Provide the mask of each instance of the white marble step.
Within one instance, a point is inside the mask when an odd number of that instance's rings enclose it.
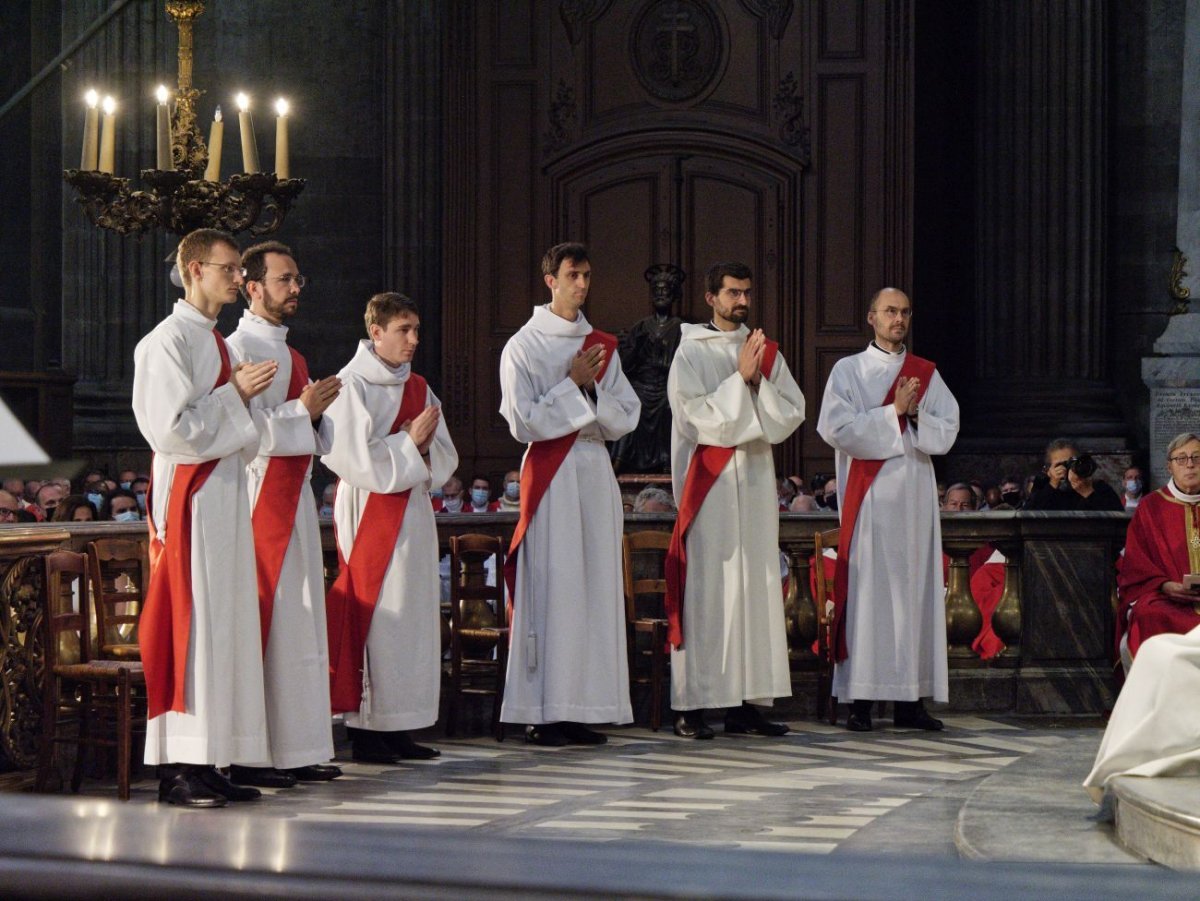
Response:
[[[1161,777],[1155,778],[1122,776],[1113,779],[1110,785],[1116,800],[1116,832],[1121,843],[1133,852],[1170,868],[1193,870],[1200,869],[1200,777]]]

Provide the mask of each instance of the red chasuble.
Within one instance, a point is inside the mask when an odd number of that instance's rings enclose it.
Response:
[[[402,527],[411,489],[391,494],[370,493],[362,511],[349,560],[344,559],[339,545],[339,575],[327,593],[326,606],[329,646],[332,710],[334,714],[358,711],[361,702],[365,645],[381,589]],[[414,418],[424,410],[427,398],[427,381],[411,372],[406,382],[400,407],[388,434],[397,434],[403,423]]]
[[[833,645],[830,649],[837,663],[849,658],[846,640],[846,608],[848,600],[849,563],[858,512],[870,486],[886,461],[851,459],[846,485],[842,490],[840,532],[841,536],[834,587]],[[936,368],[933,362],[908,353],[897,376],[880,406],[886,407],[894,402],[899,379],[917,376],[920,380],[918,402],[924,397]],[[902,433],[907,429],[908,417],[900,417],[898,424]]]
[[[1191,604],[1177,602],[1161,594],[1161,584],[1166,581],[1181,582],[1185,573],[1200,572],[1200,504],[1189,504],[1177,499],[1165,486],[1145,497],[1137,507],[1128,529],[1124,556],[1119,564],[1118,579],[1120,606],[1117,618],[1117,642],[1128,631],[1129,652],[1135,656],[1140,643],[1153,635],[1163,633],[1185,633],[1200,624],[1200,616]]]
[[[273,605],[285,555],[290,544],[297,509],[312,456],[312,454],[270,457],[252,516],[260,612],[261,639],[264,656],[267,647],[273,612]],[[286,401],[297,400],[308,383],[308,370],[303,356],[289,347],[292,366]]]
[[[686,536],[707,495],[734,454],[736,447],[721,447],[698,444],[693,452],[685,478],[673,532],[664,563],[666,587],[664,608],[668,621],[668,641],[675,649],[683,649],[682,619],[686,584]],[[779,344],[767,338],[760,369],[765,379],[770,377],[778,351]]]
[[[519,517],[504,566],[504,576],[508,591],[510,610],[515,596],[515,582],[518,552],[527,530],[554,476],[574,444],[579,431],[555,438],[530,443],[521,471]],[[581,352],[599,344],[605,348],[605,357],[596,381],[602,379],[613,356],[617,351],[617,339],[613,335],[595,329],[582,340]]]
[[[153,502],[149,492],[147,501],[151,573],[138,628],[139,644],[147,685],[148,717],[153,718],[168,711],[185,712],[186,674],[193,602],[191,584],[192,501],[221,460],[215,459],[196,464],[177,464],[174,469],[167,502],[166,525],[167,545],[160,541],[152,518]],[[214,329],[212,333],[220,356],[220,370],[212,391],[226,384],[232,371],[228,351],[223,337]]]

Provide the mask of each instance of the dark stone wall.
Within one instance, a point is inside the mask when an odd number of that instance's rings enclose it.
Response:
[[[1154,341],[1164,330],[1173,302],[1166,291],[1175,247],[1185,0],[1157,0],[1151,3],[1113,3],[1110,100],[1111,150],[1109,205],[1110,339],[1113,380],[1123,412],[1133,426],[1140,452],[1148,451],[1149,393],[1141,379],[1141,357],[1151,354]],[[1189,270],[1194,272],[1200,260],[1191,260]]]

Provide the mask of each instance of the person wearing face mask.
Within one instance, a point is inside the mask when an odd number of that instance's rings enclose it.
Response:
[[[428,495],[430,485],[446,483],[459,461],[437,398],[411,364],[419,343],[420,319],[416,303],[402,294],[387,291],[370,298],[364,316],[368,337],[340,373],[344,388],[325,414],[333,421],[333,446],[321,461],[341,479],[333,509],[340,564],[338,577],[327,595],[332,708],[344,714],[356,761],[391,764],[401,759],[428,759],[438,756],[438,750],[417,744],[409,733],[433,725],[437,720],[441,675],[440,602],[437,528]]]
[[[247,481],[257,569],[269,754],[263,758],[235,757],[229,773],[234,784],[286,789],[298,783],[327,781],[341,775],[340,769],[327,763],[335,755],[331,735],[323,555],[318,524],[310,502],[313,455],[331,449],[333,426],[324,413],[339,394],[341,383],[335,375],[311,380],[305,358],[288,344],[288,324],[301,308],[301,292],[306,282],[292,248],[273,240],[249,247],[240,259],[246,275],[242,293],[249,304],[228,343],[240,360],[274,360],[278,373],[269,388],[251,400],[249,410],[260,436],[257,456],[247,464]]]
[[[104,520],[109,520],[117,522],[136,522],[141,519],[135,495],[128,490],[118,489],[107,497],[101,509],[99,519]]]
[[[824,501],[825,508],[835,512],[838,510],[838,503],[837,482],[835,478],[831,478],[825,483],[822,496]]]
[[[146,514],[146,505],[149,488],[149,479],[145,476],[137,476],[131,483],[131,490],[134,494],[138,504],[139,513],[144,519]]]
[[[441,486],[438,497],[431,496],[432,507],[435,513],[464,513],[463,483],[457,476],[452,476]]]
[[[1023,502],[1023,496],[1021,486],[1021,480],[1018,476],[1012,475],[1008,475],[1003,478],[1000,484],[1000,493],[1001,503],[1007,505],[1015,510],[1021,509]]]
[[[335,482],[326,485],[322,492],[318,508],[318,516],[323,519],[332,519],[337,486]]]
[[[1131,466],[1124,472],[1123,483],[1124,490],[1123,497],[1124,506],[1127,511],[1136,510],[1143,496],[1145,484],[1144,472],[1140,467]]]
[[[871,298],[867,318],[875,337],[863,352],[835,362],[826,386],[816,431],[835,449],[841,538],[834,589],[834,696],[853,701],[846,727],[852,731],[871,731],[871,709],[875,700],[895,701],[895,726],[937,731],[944,725],[926,711],[921,698],[932,696],[936,702],[948,702],[948,670],[944,586],[941,569],[941,533],[932,457],[950,452],[959,430],[959,405],[932,361],[913,356],[904,345],[915,312],[905,292],[884,287]]]
[[[520,500],[520,473],[514,470],[505,474],[504,481],[504,489],[498,501],[499,509],[504,512],[519,512]]]
[[[472,480],[469,497],[469,503],[465,505],[463,512],[473,513],[494,512],[500,511],[499,501],[492,501],[490,497],[490,482],[486,477],[477,475]]]
[[[118,483],[120,488],[124,490],[132,490],[133,481],[137,478],[137,472],[127,469],[119,472]]]

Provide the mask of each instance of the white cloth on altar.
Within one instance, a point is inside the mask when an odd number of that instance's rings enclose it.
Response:
[[[1179,776],[1200,774],[1200,710],[1192,703],[1200,690],[1200,626],[1185,634],[1161,633],[1142,641],[1111,715],[1092,769],[1083,784],[1095,802],[1101,803],[1107,782],[1115,776]]]
[[[226,766],[235,761],[264,759],[268,751],[257,587],[245,467],[257,452],[260,435],[232,383],[212,391],[220,370],[220,356],[213,334],[215,323],[186,301],[178,301],[169,316],[138,343],[134,353],[133,409],[140,431],[155,454],[152,468],[153,519],[164,544],[173,540],[166,528],[166,511],[175,465],[220,460],[193,500],[191,548],[192,613],[186,677],[185,712],[166,712],[148,722],[144,760],[149,765],[180,763]]]
[[[566,721],[585,723],[631,722],[622,573],[623,507],[604,441],[617,439],[636,427],[641,405],[613,352],[592,401],[568,376],[571,363],[592,328],[582,313],[571,323],[539,305],[530,320],[507,343],[501,356],[501,410],[515,440],[526,443],[580,433],[550,484],[527,530],[517,561],[510,650],[501,718],[504,722],[536,724]]]
[[[299,496],[291,537],[283,561],[272,610],[270,630],[263,664],[270,754],[268,760],[236,762],[246,765],[289,769],[327,761],[333,757],[323,557],[314,497],[310,483],[311,461]],[[256,363],[273,358],[279,367],[269,388],[250,400],[250,413],[260,433],[259,453],[247,468],[249,501],[253,512],[271,457],[309,455],[326,452],[331,448],[332,422],[323,415],[316,429],[305,405],[297,399],[286,400],[292,375],[292,357],[287,345],[287,326],[275,325],[246,310],[228,342],[239,360]]]
[[[832,693],[840,699],[913,701],[930,695],[937,702],[948,701],[947,648],[939,514],[932,456],[949,452],[959,431],[959,405],[936,370],[921,402],[916,424],[901,431],[894,405],[881,405],[899,373],[907,351],[892,355],[872,344],[864,352],[839,360],[832,369],[823,398],[816,431],[835,449],[837,485],[844,500],[851,459],[885,461],[860,507],[850,552],[846,624],[849,658],[835,665]]]
[[[772,447],[788,438],[804,420],[805,400],[781,353],[777,355],[769,378],[765,376],[754,393],[738,373],[738,355],[750,332],[745,326],[726,332],[684,323],[681,340],[670,369],[667,390],[672,412],[672,477],[676,502],[681,502],[687,471],[697,444],[737,448],[696,515],[687,537],[687,575],[683,611],[683,648],[671,650],[672,709],[687,710],[740,706],[744,700],[764,706],[791,694],[790,676],[778,548],[778,498]]]
[[[410,370],[408,363],[394,370],[382,363],[364,338],[351,362],[339,373],[344,387],[324,415],[333,422],[333,446],[321,459],[340,479],[333,507],[339,552],[348,561],[364,509],[371,493],[391,494],[411,489],[401,530],[382,585],[366,642],[362,700],[358,712],[345,714],[346,726],[379,731],[411,730],[428,727],[437,721],[441,674],[441,629],[438,540],[429,489],[444,484],[458,466],[458,456],[442,415],[429,450],[428,467],[406,431],[388,434],[398,412]],[[430,388],[425,405],[441,405]]]

